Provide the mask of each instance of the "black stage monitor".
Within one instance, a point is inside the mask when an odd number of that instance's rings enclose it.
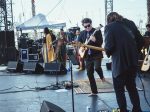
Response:
[[[65,112],[63,109],[56,105],[47,101],[43,101],[40,111],[41,112]]]

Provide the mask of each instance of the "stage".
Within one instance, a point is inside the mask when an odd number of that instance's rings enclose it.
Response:
[[[6,66],[1,66],[0,69],[0,100],[0,111],[3,112],[40,112],[41,107],[43,100],[45,100],[54,104],[60,107],[67,112],[72,112],[72,98],[71,89],[69,90],[63,90],[65,89],[59,90],[35,90],[32,88],[39,87],[44,87],[52,85],[50,84],[55,84],[56,80],[56,75],[43,74],[17,73],[6,72],[5,70]],[[90,112],[100,112],[100,110],[111,110],[118,107],[117,104],[114,92],[104,93],[99,93],[97,97],[96,96],[92,97],[88,97],[89,94],[76,94],[74,91],[74,102],[75,112],[87,112],[87,110],[90,110]],[[74,81],[83,79],[81,80],[87,79],[86,72],[87,71],[78,71],[76,68],[78,67],[73,65],[73,77]],[[142,78],[146,92],[147,99],[150,103],[150,87],[149,89],[150,81],[150,73],[145,75],[146,76]],[[150,109],[146,103],[144,96],[143,91],[139,91],[142,110],[145,112],[150,112]],[[66,75],[58,75],[58,78],[59,82],[64,81],[70,81],[71,79],[71,75],[69,70]],[[107,60],[103,60],[102,69],[103,67],[104,76],[107,78],[111,78],[111,71],[107,70],[105,65],[106,65]],[[129,111],[132,108],[128,95],[127,91],[126,93],[127,97],[128,107]],[[141,82],[140,81],[138,77],[137,79],[137,83],[138,87],[142,88]],[[95,77],[99,77],[98,76],[95,72]]]

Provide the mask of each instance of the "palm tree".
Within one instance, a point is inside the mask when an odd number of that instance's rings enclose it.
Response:
[[[150,23],[150,0],[147,0],[147,15],[148,17],[147,22]]]

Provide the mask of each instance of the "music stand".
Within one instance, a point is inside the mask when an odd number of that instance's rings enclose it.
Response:
[[[50,85],[53,87],[50,89],[54,90],[61,89],[63,88],[62,85],[59,84],[58,79],[58,71],[60,71],[61,65],[61,63],[57,62],[57,59],[56,61],[49,63],[45,63],[45,66],[44,71],[47,72],[52,72],[56,73],[56,83],[54,85]]]
[[[73,75],[72,70],[73,72],[72,68],[72,64],[75,65],[79,65],[79,64],[74,54],[72,53],[74,52],[70,53],[72,52],[67,52],[67,53],[69,60],[69,66],[71,74],[71,81],[72,95],[72,106],[73,112],[74,112],[74,94],[73,81]]]

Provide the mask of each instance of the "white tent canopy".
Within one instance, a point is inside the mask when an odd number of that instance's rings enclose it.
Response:
[[[53,29],[58,29],[62,28],[66,26],[66,23],[55,23],[49,24],[49,23],[46,19],[45,15],[41,14],[39,14],[30,19],[20,25],[19,25],[15,28],[18,30],[27,30],[40,29],[44,29],[46,27]]]

